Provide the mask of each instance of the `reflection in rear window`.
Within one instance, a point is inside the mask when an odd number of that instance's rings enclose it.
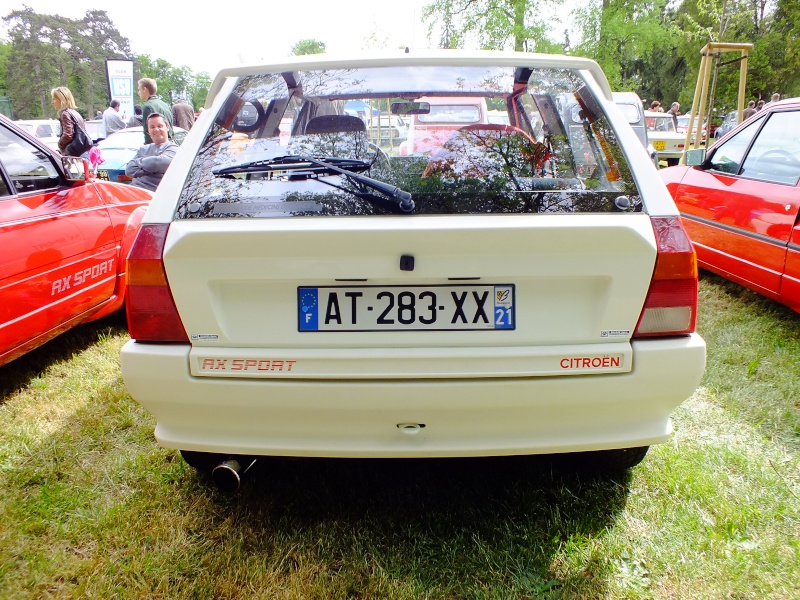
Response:
[[[180,198],[175,218],[320,218],[340,216],[471,215],[496,214],[610,212],[642,210],[639,193],[614,132],[598,100],[592,97],[580,71],[551,68],[417,65],[280,72],[240,77],[221,107],[198,152]],[[424,109],[407,122],[391,110],[413,103]],[[509,115],[508,123],[488,123],[487,109]]]
[[[431,105],[429,114],[422,114],[418,116],[419,121],[423,123],[435,122],[444,123],[476,123],[481,120],[480,106],[448,105]]]

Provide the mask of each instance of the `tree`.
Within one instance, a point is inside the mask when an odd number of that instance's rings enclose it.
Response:
[[[315,54],[322,54],[326,51],[324,42],[313,39],[302,39],[292,46],[291,55],[297,56]]]
[[[52,112],[50,105],[50,89],[60,85],[70,86],[73,73],[73,61],[70,53],[74,39],[75,21],[58,16],[40,15],[27,7],[23,10],[14,11],[3,19],[7,24],[12,47],[7,66],[7,73],[9,92],[13,99],[16,113],[28,117],[39,117]]]
[[[209,75],[205,72],[197,74],[187,67],[173,67],[168,61],[161,59],[153,59],[148,55],[137,55],[134,64],[134,81],[144,77],[153,79],[157,82],[158,94],[167,104],[173,104],[180,98],[186,99],[197,109],[204,105],[211,82]]]
[[[668,51],[672,44],[673,33],[665,23],[664,18],[667,0],[593,0],[575,12],[582,23],[582,42],[576,48],[574,53],[596,59],[606,74],[613,89],[641,92],[646,83],[643,79],[642,67],[644,63],[662,56],[671,56]]]
[[[110,102],[105,64],[106,59],[124,59],[131,56],[129,41],[119,33],[104,10],[88,10],[82,19],[74,20],[55,15],[41,15],[26,7],[3,17],[8,26],[10,43],[4,60],[5,45],[0,42],[0,86],[7,85],[9,94],[13,100],[16,116],[20,118],[34,118],[54,115],[50,102],[50,89],[59,86],[68,86],[72,92],[80,111],[91,117],[97,109],[104,108]],[[174,67],[164,60],[142,55],[134,60],[134,78],[152,77],[158,81],[160,94],[172,102],[180,95],[193,100],[196,107],[204,104],[210,81],[207,74],[196,75],[186,67]]]
[[[105,66],[106,59],[124,59],[131,55],[129,40],[121,35],[109,18],[106,12],[101,10],[91,10],[86,12],[84,18],[77,23],[77,38],[74,47],[74,77],[79,82],[78,88],[82,90],[82,98],[90,116],[96,108],[104,109],[110,100],[108,92],[108,84]]]
[[[512,49],[517,51],[546,52],[562,51],[562,47],[548,38],[549,24],[541,15],[545,15],[544,6],[559,6],[564,0],[435,0],[423,9],[422,16],[424,20],[429,22],[429,32],[433,36],[435,26],[440,28],[440,37],[439,48],[463,48],[475,42],[481,49]]]

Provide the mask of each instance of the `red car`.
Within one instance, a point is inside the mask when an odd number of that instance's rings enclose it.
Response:
[[[681,212],[684,225],[694,245],[700,266],[767,296],[800,312],[800,190],[800,97],[771,104],[723,137],[710,150],[698,149],[687,151],[686,164],[658,171]]]
[[[77,324],[105,316],[120,308],[124,302],[125,279],[125,259],[151,197],[148,191],[130,186],[97,181],[90,172],[87,161],[79,158],[62,157],[0,114],[0,367]]]

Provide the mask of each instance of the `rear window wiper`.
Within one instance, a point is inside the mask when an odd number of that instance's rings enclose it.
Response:
[[[390,201],[388,208],[407,214],[414,212],[415,204],[410,193],[384,182],[362,175],[359,171],[370,169],[371,163],[366,161],[333,157],[318,158],[299,155],[288,155],[265,160],[255,161],[214,170],[213,174],[219,177],[233,178],[237,174],[295,170],[309,172],[317,176],[336,174],[346,177],[357,189],[344,188],[322,179],[316,180],[369,201],[384,203]],[[382,198],[367,190],[378,191],[388,198]]]

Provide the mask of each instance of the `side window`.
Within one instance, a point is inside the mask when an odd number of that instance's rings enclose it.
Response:
[[[51,161],[49,155],[40,150],[8,129],[0,126],[0,160],[5,168],[17,193],[22,194],[34,191],[49,189],[59,186],[60,178],[58,171]]]
[[[735,136],[719,146],[715,146],[715,150],[713,155],[710,160],[710,169],[729,174],[738,174],[746,151],[761,124],[764,119],[759,119],[742,130]]]
[[[794,111],[773,113],[762,129],[746,158],[741,172],[741,176],[775,183],[796,185],[800,176],[800,114]]]
[[[10,195],[10,192],[8,187],[2,174],[1,172],[0,175],[0,198]]]

